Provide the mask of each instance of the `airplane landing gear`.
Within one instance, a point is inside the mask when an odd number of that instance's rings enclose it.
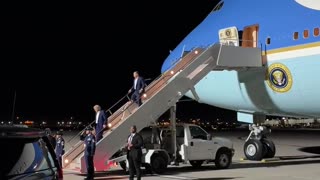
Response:
[[[263,126],[250,125],[249,127],[250,133],[244,145],[244,153],[247,159],[250,160],[261,160],[264,158],[272,158],[275,156],[276,150],[275,146],[272,140],[269,139],[265,136],[271,132],[271,130]]]

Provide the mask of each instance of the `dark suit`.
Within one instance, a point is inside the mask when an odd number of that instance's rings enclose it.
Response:
[[[84,154],[87,171],[87,178],[85,179],[89,180],[94,179],[94,157],[96,146],[95,136],[90,133],[91,134],[84,135],[83,133],[80,137],[80,140],[84,141],[85,145],[85,147]]]
[[[62,156],[64,153],[64,148],[65,142],[63,138],[61,137],[60,137],[56,139],[56,143],[55,150],[56,156],[59,163],[60,167],[62,167]]]
[[[102,140],[103,134],[103,125],[107,125],[108,121],[107,123],[107,117],[104,111],[105,110],[100,110],[99,112],[98,123],[96,125],[96,139],[97,143],[101,138]]]
[[[143,93],[145,87],[145,83],[143,78],[138,76],[137,81],[135,85],[135,78],[133,81],[133,85],[131,89],[131,93],[132,91],[133,93],[131,97],[131,100],[136,103],[140,106],[142,104],[141,97],[140,99],[141,95],[142,92]],[[141,93],[138,91],[142,90],[141,91]]]
[[[133,145],[127,152],[127,157],[129,164],[129,168],[130,178],[128,179],[133,180],[134,178],[134,172],[136,172],[137,180],[140,180],[141,178],[141,163],[142,153],[143,139],[141,135],[137,133],[132,137],[131,144]],[[128,143],[130,143],[130,136],[132,135],[129,135],[128,138]]]

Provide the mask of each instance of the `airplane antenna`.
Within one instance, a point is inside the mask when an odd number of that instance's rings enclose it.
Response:
[[[13,108],[12,109],[12,118],[11,116],[12,120],[12,124],[13,123],[15,114],[15,110],[16,98],[16,89],[14,92]]]

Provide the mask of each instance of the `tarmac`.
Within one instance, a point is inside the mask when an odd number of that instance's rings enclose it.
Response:
[[[320,130],[308,129],[280,129],[278,130],[273,130],[269,137],[273,140],[276,146],[276,157],[271,159],[267,159],[260,161],[253,161],[245,160],[243,150],[243,145],[248,134],[249,134],[249,130],[236,130],[214,131],[212,132],[213,136],[224,137],[233,141],[234,145],[235,153],[232,164],[229,169],[221,170],[216,169],[213,164],[206,164],[197,170],[188,164],[180,164],[180,166],[169,166],[166,172],[160,175],[156,174],[143,174],[142,180],[166,180],[170,179],[187,180],[271,180],[320,180],[320,172],[319,168],[320,160]],[[128,175],[120,168],[115,168],[105,172],[96,172],[95,179],[116,179],[120,180],[124,179],[128,179]],[[69,180],[75,180],[84,179],[85,175],[65,170],[64,171],[64,179]],[[65,139],[68,139],[68,133],[66,133]]]

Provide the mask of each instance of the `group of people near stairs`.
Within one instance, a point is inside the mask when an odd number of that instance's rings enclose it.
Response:
[[[108,127],[108,118],[105,112],[100,105],[94,105],[93,108],[95,112],[95,129],[91,126],[87,126],[83,132],[81,133],[80,138],[84,143],[85,148],[84,153],[86,167],[87,171],[87,175],[85,179],[90,180],[94,178],[94,158],[96,146],[96,143],[100,141],[103,137],[103,133]],[[137,128],[134,124],[130,128],[130,133],[127,140],[126,144],[127,158],[129,166],[129,179],[133,180],[135,173],[138,180],[142,179],[141,178],[141,161],[142,155],[143,139],[141,135],[137,132]],[[133,82],[133,86],[129,89],[128,94],[132,93],[131,98],[131,102],[135,103],[139,106],[143,105],[142,104],[141,97],[144,91],[146,86],[145,82],[143,78],[139,76],[139,74],[136,70],[133,74],[134,79]],[[64,140],[62,137],[62,132],[58,132],[57,135],[55,146],[54,145],[59,164],[62,166],[62,156],[64,153]]]

